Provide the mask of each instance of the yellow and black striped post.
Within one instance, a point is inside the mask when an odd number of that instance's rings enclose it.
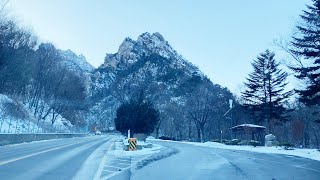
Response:
[[[137,150],[137,139],[135,138],[130,138],[128,139],[129,145],[129,151],[133,151]]]

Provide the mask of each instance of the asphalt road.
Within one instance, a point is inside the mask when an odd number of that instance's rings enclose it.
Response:
[[[165,179],[180,180],[204,180],[208,179],[213,180],[240,180],[244,179],[261,180],[294,180],[320,180],[320,162],[308,159],[293,156],[257,153],[245,151],[227,150],[196,146],[174,142],[168,142],[154,141],[166,147],[178,149],[180,152],[169,157],[153,162],[138,170],[133,168],[128,172],[124,172],[115,178],[118,179],[147,180],[161,180]],[[95,177],[101,177],[98,172],[107,151],[111,149],[113,142],[117,137],[108,135],[110,136],[96,136],[81,138],[62,139],[37,142],[6,146],[0,147],[0,180],[21,180],[38,179],[45,180],[49,179],[60,180],[68,180],[72,179],[79,180],[89,180]]]
[[[131,175],[131,179],[136,180],[146,180],[150,179],[155,180],[171,179],[178,180],[208,180],[240,180],[244,179],[257,180],[299,180],[320,180],[320,162],[308,159],[292,156],[273,154],[267,154],[244,151],[217,149],[206,147],[201,147],[187,144],[171,142],[159,142],[157,141],[153,143],[158,143],[164,146],[178,149],[180,152],[169,157],[153,162],[139,170],[132,170]]]
[[[33,180],[37,179],[46,180],[60,180],[81,179],[88,180],[93,179],[106,150],[110,149],[114,140],[112,136],[93,136],[89,137],[51,140],[14,145],[0,147],[0,180]]]

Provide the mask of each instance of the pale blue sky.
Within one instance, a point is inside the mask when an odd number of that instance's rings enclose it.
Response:
[[[169,43],[185,58],[196,65],[214,82],[227,87],[233,92],[238,93],[240,86],[251,69],[250,62],[261,52],[268,48],[274,50],[273,40],[283,37],[288,38],[294,29],[294,25],[298,21],[301,10],[305,9],[305,4],[310,4],[310,0],[208,0],[204,1],[182,0],[161,0],[156,1],[146,0],[130,0],[124,1],[116,0],[112,1],[106,0],[11,0],[8,7],[12,12],[24,25],[31,26],[42,40],[52,42],[60,49],[69,49],[86,56],[90,63],[97,67],[102,63],[106,53],[115,53],[126,36],[135,39],[144,32],[160,32]]]

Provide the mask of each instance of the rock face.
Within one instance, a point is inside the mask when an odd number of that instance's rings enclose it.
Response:
[[[115,68],[123,68],[128,67],[139,61],[142,57],[146,57],[152,54],[156,54],[162,57],[162,58],[171,59],[178,69],[187,66],[189,67],[189,70],[202,74],[194,65],[187,61],[173,49],[160,33],[155,33],[151,34],[146,32],[139,36],[137,40],[135,41],[128,37],[123,41],[119,48],[117,53],[113,54],[107,54],[103,64],[100,68],[108,67],[111,66]]]
[[[90,64],[87,62],[86,58],[82,55],[78,55],[73,52],[70,50],[62,51],[64,50],[59,50],[60,53],[63,59],[66,66],[70,67],[71,70],[78,71],[88,72],[87,73],[94,71],[94,67]]]
[[[135,41],[130,38],[126,38],[119,47],[118,52],[113,54],[106,54],[104,62],[100,67],[93,72],[92,79],[94,83],[92,87],[92,92],[100,96],[101,94],[94,92],[114,87],[115,83],[122,87],[126,85],[130,86],[134,85],[139,86],[157,87],[166,90],[166,94],[171,93],[182,83],[193,76],[197,76],[203,79],[205,77],[199,69],[191,63],[186,60],[171,47],[167,41],[165,41],[161,34],[157,33],[149,34],[151,33],[144,33]],[[126,100],[128,97],[124,97]]]

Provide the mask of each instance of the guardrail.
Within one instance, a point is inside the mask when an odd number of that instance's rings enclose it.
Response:
[[[82,137],[86,136],[86,134],[78,133],[23,133],[19,134],[0,134],[0,146],[10,144],[14,144],[26,142],[36,141],[53,139],[66,138],[78,137]]]

